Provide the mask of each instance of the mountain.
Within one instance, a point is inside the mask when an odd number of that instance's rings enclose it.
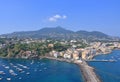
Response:
[[[101,32],[95,31],[90,32],[86,31],[77,31],[76,33],[82,37],[83,38],[90,39],[99,40],[103,40],[110,39],[112,38],[108,35]]]
[[[44,34],[55,33],[62,34],[66,34],[75,33],[73,31],[67,30],[61,27],[56,27],[54,28],[44,28],[40,30],[38,30],[39,33],[43,34],[46,33]]]
[[[112,37],[108,35],[101,32],[95,31],[90,32],[86,31],[79,31],[75,32],[70,30],[65,29],[61,27],[55,27],[51,28],[45,27],[47,28],[43,28],[39,30],[35,31],[28,31],[16,32],[8,34],[4,34],[0,36],[9,38],[13,37],[24,38],[35,38],[42,39],[40,38],[45,39],[49,38],[56,39],[80,39],[95,40],[112,40]]]

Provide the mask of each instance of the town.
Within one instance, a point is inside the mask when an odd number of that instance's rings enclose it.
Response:
[[[86,60],[90,60],[95,56],[100,54],[104,54],[111,53],[112,50],[115,49],[120,49],[120,42],[116,41],[111,41],[107,42],[99,41],[89,42],[83,39],[75,40],[76,39],[70,40],[56,40],[48,39],[44,40],[27,38],[28,39],[7,38],[1,38],[0,41],[0,55],[1,57],[14,58],[21,58],[25,59],[38,58],[45,56],[47,57],[62,58],[70,60],[79,60],[81,59]]]

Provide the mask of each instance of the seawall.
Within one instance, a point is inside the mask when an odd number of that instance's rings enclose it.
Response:
[[[83,63],[75,62],[75,63],[79,65],[83,76],[85,81],[86,82],[101,82],[101,81],[97,75],[95,74],[94,70],[95,69],[91,67],[84,61],[81,62]]]
[[[97,75],[95,74],[94,70],[95,69],[91,67],[83,60],[82,62],[74,61],[62,58],[46,57],[46,56],[42,58],[45,58],[55,60],[66,62],[70,63],[74,63],[80,66],[80,70],[82,73],[83,77],[85,81],[86,82],[101,82],[101,81]]]

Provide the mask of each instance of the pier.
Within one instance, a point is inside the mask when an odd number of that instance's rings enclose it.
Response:
[[[95,62],[115,62],[117,60],[86,60],[84,61]]]
[[[97,75],[95,74],[94,70],[95,69],[91,67],[86,63],[87,62],[83,60],[81,61],[75,60],[77,61],[73,61],[66,59],[60,58],[62,59],[58,58],[48,57],[44,56],[46,57],[42,57],[45,58],[55,60],[66,62],[70,63],[74,63],[80,66],[80,69],[84,78],[85,82],[101,82]]]
[[[91,67],[84,61],[81,62],[83,63],[78,62],[74,62],[79,65],[84,78],[85,82],[101,82],[97,75],[95,74],[94,70],[95,69]]]

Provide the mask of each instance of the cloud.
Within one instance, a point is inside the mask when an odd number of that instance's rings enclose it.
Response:
[[[61,19],[66,19],[68,17],[65,15],[61,15],[57,14],[53,16],[48,19],[50,22],[55,22]]]
[[[63,19],[66,19],[68,17],[65,15],[63,15]]]

